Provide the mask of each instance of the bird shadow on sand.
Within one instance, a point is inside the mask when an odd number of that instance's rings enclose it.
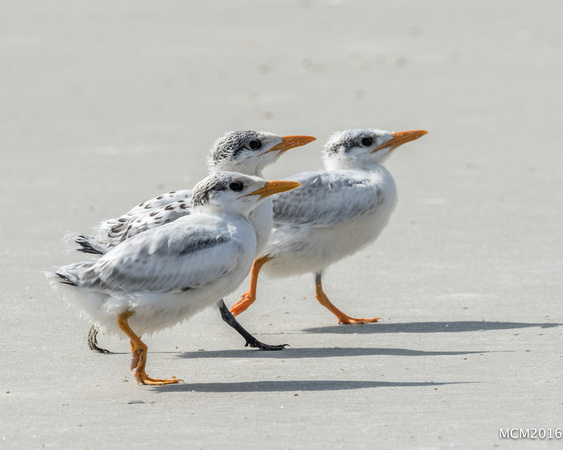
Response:
[[[222,383],[185,383],[151,387],[153,391],[158,393],[181,392],[229,393],[276,392],[319,391],[333,391],[391,387],[395,388],[402,387],[432,387],[455,384],[467,384],[463,382],[395,382],[373,381],[335,380],[291,380],[289,381],[266,381],[244,382]]]
[[[421,322],[399,323],[379,323],[360,325],[336,325],[330,326],[309,328],[303,329],[304,332],[309,333],[344,334],[373,334],[396,333],[448,333],[519,329],[532,327],[547,328],[557,327],[563,325],[558,323],[532,323],[510,322],[465,321],[455,321],[451,322]]]
[[[427,351],[393,348],[368,348],[358,347],[346,348],[335,347],[331,348],[287,348],[282,351],[262,351],[246,349],[234,350],[225,350],[199,351],[185,352],[178,355],[178,357],[190,359],[211,358],[246,358],[291,359],[314,358],[346,357],[367,356],[449,356],[488,353],[484,351]]]

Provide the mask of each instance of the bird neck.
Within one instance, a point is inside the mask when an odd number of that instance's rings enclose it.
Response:
[[[193,210],[194,214],[200,214],[214,216],[224,217],[228,216],[234,218],[245,220],[248,220],[248,216],[251,211],[240,211],[239,207],[236,209],[228,207],[231,205],[223,205],[219,206],[211,203],[206,203],[206,204],[194,206]]]
[[[250,169],[246,166],[232,165],[228,165],[224,167],[222,166],[217,165],[209,167],[210,174],[216,173],[222,171],[232,172],[236,172],[251,176],[256,176],[264,178],[262,168],[254,168]]]
[[[376,170],[382,166],[381,161],[370,161],[360,160],[353,158],[324,158],[324,166],[326,170],[358,170],[371,171]]]

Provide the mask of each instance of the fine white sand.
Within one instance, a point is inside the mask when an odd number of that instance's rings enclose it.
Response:
[[[499,428],[563,428],[562,174],[563,60],[562,4],[558,1],[330,1],[104,1],[54,1],[4,2],[0,19],[0,208],[1,212],[0,448],[284,448],[506,448],[515,443],[499,439]],[[376,244],[331,268],[325,277],[325,290],[336,305],[353,316],[383,316],[383,323],[343,327],[314,299],[312,277],[260,281],[258,301],[239,320],[266,343],[292,345],[285,352],[265,353],[241,347],[244,341],[221,321],[216,310],[209,309],[186,324],[147,339],[149,350],[148,373],[154,377],[181,377],[185,384],[162,387],[137,386],[129,370],[129,343],[100,336],[100,343],[117,353],[96,355],[86,345],[87,324],[51,290],[41,271],[85,258],[78,253],[65,254],[62,238],[66,230],[88,232],[97,221],[120,214],[141,201],[168,190],[190,187],[206,174],[205,157],[213,141],[230,129],[261,129],[283,134],[312,134],[320,141],[285,154],[266,174],[273,179],[320,166],[319,148],[333,131],[355,127],[376,127],[390,130],[427,129],[430,134],[397,150],[387,165],[395,177],[401,198],[388,227]],[[231,305],[244,290],[243,286],[226,300]]]

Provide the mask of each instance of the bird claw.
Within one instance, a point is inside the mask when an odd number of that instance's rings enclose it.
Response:
[[[339,317],[339,319],[338,323],[341,324],[347,325],[354,324],[360,324],[373,323],[377,322],[383,318],[380,317],[368,319],[362,318],[354,318],[347,316],[343,316],[345,317]]]
[[[182,379],[178,379],[174,378],[170,379],[156,379],[148,377],[145,372],[138,372],[134,374],[138,384],[149,385],[160,385],[175,384],[183,381]]]
[[[244,293],[241,297],[230,309],[231,315],[236,316],[247,310],[252,304],[255,300],[255,296],[248,293]]]
[[[245,344],[245,347],[257,348],[258,350],[263,351],[280,351],[285,349],[285,347],[289,347],[289,344],[273,345],[271,345],[265,344],[257,340],[249,342],[248,340]]]
[[[110,350],[102,348],[94,344],[90,344],[89,342],[89,348],[93,351],[95,351],[102,354],[111,354],[112,352]]]
[[[97,345],[97,339],[98,331],[94,324],[92,326],[88,335],[88,345],[90,349],[90,350],[95,351],[99,353],[105,354],[109,354],[113,352],[106,349],[102,348]]]

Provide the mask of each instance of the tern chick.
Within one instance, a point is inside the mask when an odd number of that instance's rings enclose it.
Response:
[[[69,235],[81,247],[77,250],[87,253],[102,255],[115,246],[136,235],[150,229],[156,228],[190,214],[192,210],[192,190],[179,190],[164,194],[141,203],[122,216],[101,222],[91,236],[76,234]],[[210,172],[227,171],[262,177],[264,168],[273,163],[287,150],[305,145],[315,140],[314,137],[301,135],[293,136],[280,136],[270,132],[246,130],[227,133],[215,142],[208,157],[208,167]],[[272,198],[268,198],[251,212],[249,218],[255,229],[257,241],[257,256],[261,253],[269,238],[273,225]],[[255,338],[243,328],[229,312],[222,300],[218,304],[223,320],[245,338],[246,345],[263,350],[281,350],[285,346],[264,344]],[[88,344],[92,350],[104,353],[109,351],[98,346],[97,339],[98,330],[93,325],[88,335]]]
[[[261,178],[228,172],[218,172],[199,182],[193,190],[192,213],[173,222],[131,237],[96,260],[63,266],[48,275],[54,288],[64,287],[65,297],[82,311],[85,316],[107,332],[129,338],[133,357],[131,369],[135,369],[135,377],[140,384],[163,384],[178,383],[178,379],[155,379],[146,375],[147,347],[139,338],[142,334],[155,332],[182,322],[231,292],[241,283],[248,273],[256,253],[256,233],[247,216],[263,200],[271,195],[298,187],[300,183],[289,181],[265,181]]]
[[[92,236],[71,235],[80,246],[79,251],[96,254],[103,254],[113,247],[133,236],[150,229],[155,228],[190,214],[192,191],[187,189],[169,192],[141,203],[120,217],[106,220],[98,225]],[[316,139],[310,136],[281,136],[268,132],[247,130],[226,133],[224,137],[217,140],[211,149],[208,158],[209,172],[227,171],[262,177],[264,168],[273,163],[287,150],[305,145]],[[258,253],[262,250],[269,238],[272,227],[272,200],[268,199],[249,215],[256,230],[258,245]]]
[[[254,263],[251,272],[250,288],[230,310],[235,316],[243,312],[255,301],[258,276],[261,269],[274,278],[311,273],[315,273],[315,295],[318,301],[336,316],[340,324],[361,324],[376,321],[380,318],[353,318],[342,312],[330,302],[322,287],[323,270],[338,261],[355,253],[375,241],[387,224],[397,202],[397,192],[393,177],[382,164],[395,148],[426,135],[428,131],[418,130],[399,132],[391,132],[375,129],[354,129],[334,134],[325,145],[323,155],[326,170],[300,173],[287,179],[301,183],[302,187],[295,191],[273,197],[274,209],[274,226],[270,240],[262,254]]]

